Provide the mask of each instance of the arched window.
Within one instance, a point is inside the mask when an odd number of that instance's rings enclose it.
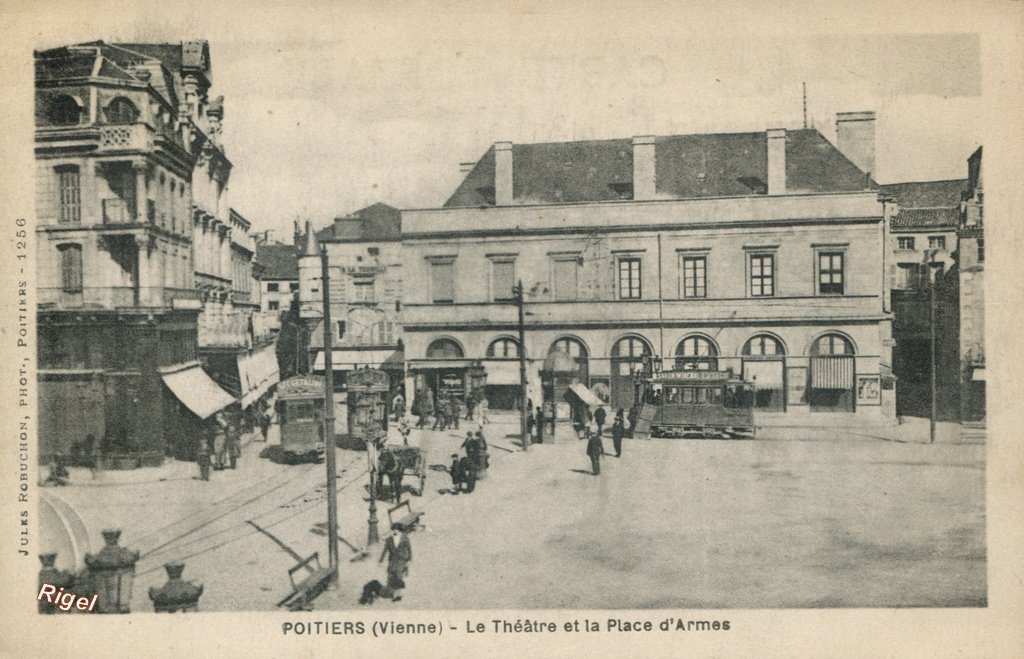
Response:
[[[76,125],[80,123],[82,112],[82,108],[72,96],[65,94],[61,94],[51,98],[47,104],[47,118],[50,124],[59,126]]]
[[[614,345],[612,349],[612,357],[621,359],[626,358],[631,358],[637,361],[641,360],[643,356],[652,355],[652,350],[649,344],[642,338],[635,336],[627,336],[618,340]]]
[[[854,355],[855,353],[851,342],[845,337],[839,334],[825,334],[820,337],[812,344],[811,351],[811,355],[817,356],[838,355]]]
[[[451,339],[444,338],[434,340],[428,347],[426,355],[427,359],[460,359],[464,357],[463,351],[460,345]]]
[[[742,355],[755,357],[762,356],[781,356],[785,354],[785,350],[781,342],[776,338],[770,335],[760,334],[750,338],[743,347],[742,351]]]
[[[561,350],[575,360],[578,369],[577,376],[580,381],[586,385],[590,381],[588,380],[589,370],[588,362],[589,354],[587,348],[580,340],[574,337],[564,337],[558,339],[552,343],[549,349],[549,354],[557,350]]]
[[[519,354],[519,349],[518,342],[512,338],[502,337],[491,342],[487,349],[486,356],[490,358],[518,358]]]
[[[718,349],[707,337],[695,335],[684,338],[676,348],[675,368],[685,370],[717,370]]]
[[[105,110],[108,124],[131,124],[136,122],[139,115],[139,111],[133,103],[124,97],[118,97],[109,103]]]

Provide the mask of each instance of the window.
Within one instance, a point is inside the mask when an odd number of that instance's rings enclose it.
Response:
[[[82,108],[74,98],[65,94],[61,94],[51,99],[47,105],[47,118],[50,124],[58,126],[75,125],[79,124],[82,112]]]
[[[917,263],[899,263],[897,266],[895,287],[901,289],[908,289],[919,288],[925,280],[924,275],[924,268],[923,264]]]
[[[783,346],[779,340],[769,335],[757,335],[748,340],[744,346],[742,352],[743,356],[772,356],[785,354]]]
[[[367,249],[368,255],[373,256],[379,256],[379,251],[380,251],[378,247],[368,247]]]
[[[279,301],[273,300],[275,301],[269,301],[268,304],[268,310],[271,311],[278,311],[280,307]]]
[[[840,252],[819,252],[818,257],[818,293],[824,295],[842,295],[844,291],[844,254]]]
[[[81,245],[77,244],[66,244],[58,246],[61,258],[61,268],[62,287],[65,293],[80,293],[83,288],[82,253]]]
[[[56,169],[59,195],[59,224],[79,224],[81,217],[80,176],[78,167],[70,166]]]
[[[585,385],[589,384],[588,350],[580,340],[574,337],[563,337],[552,343],[549,349],[549,353],[560,350],[573,358],[577,366],[577,374],[580,381]]]
[[[702,256],[687,256],[683,258],[683,274],[682,297],[687,298],[702,298],[706,297],[706,257]]]
[[[279,290],[279,283],[275,282],[271,282],[267,284],[267,291],[270,292],[278,292]]]
[[[750,294],[755,297],[768,296],[774,296],[774,254],[752,254],[750,257]]]
[[[515,262],[512,260],[497,260],[492,262],[492,297],[494,301],[508,301],[513,299],[513,288],[515,285]]]
[[[977,258],[978,262],[983,262],[985,257],[984,244],[984,238],[977,238]]]
[[[495,340],[488,346],[486,356],[490,358],[518,358],[519,354],[519,349],[518,342],[514,339],[502,337]]]
[[[454,261],[440,261],[431,263],[431,281],[432,301],[436,304],[450,304],[454,302]]]
[[[915,250],[915,241],[914,237],[910,236],[901,236],[897,238],[898,249],[903,250]]]
[[[945,236],[929,236],[928,241],[929,249],[935,249],[944,250],[946,247]]]
[[[840,334],[827,334],[818,338],[811,347],[811,355],[853,355],[854,351],[851,342]]]
[[[553,276],[552,289],[554,293],[554,301],[569,301],[578,299],[578,281],[579,255],[561,255],[553,257]]]
[[[289,285],[289,289],[292,293],[299,290],[299,283],[297,282],[290,282]]]
[[[676,348],[675,368],[682,370],[717,370],[718,349],[710,340],[702,336],[691,336],[685,338]]]
[[[136,122],[139,115],[138,111],[134,104],[126,98],[118,97],[113,100],[107,107],[105,111],[108,123],[113,124],[131,124]]]
[[[641,258],[638,256],[631,256],[627,257],[620,257],[618,261],[618,271],[619,299],[641,299],[642,292],[641,285]]]
[[[426,358],[431,359],[463,359],[464,353],[460,345],[452,339],[444,338],[433,341],[428,347],[426,353]]]
[[[375,288],[373,279],[361,279],[353,281],[353,292],[354,302],[361,303],[371,303],[375,302]]]

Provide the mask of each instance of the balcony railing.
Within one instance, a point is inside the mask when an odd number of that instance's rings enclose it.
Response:
[[[123,125],[108,125],[100,127],[100,138],[99,151],[104,152],[141,151],[150,151],[154,148],[152,128],[145,124],[138,123]]]
[[[118,198],[108,198],[102,200],[103,214],[103,224],[118,224],[131,223],[135,221],[135,215],[134,208],[129,205],[125,200]]]

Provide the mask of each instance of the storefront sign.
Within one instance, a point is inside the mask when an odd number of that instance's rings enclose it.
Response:
[[[787,370],[787,403],[790,405],[799,405],[806,404],[807,367],[789,367]]]
[[[678,370],[674,371],[662,371],[653,378],[654,382],[694,381],[695,380],[706,381],[710,380],[714,381],[725,380],[729,379],[731,373],[727,371],[693,370]]]
[[[857,400],[858,404],[869,405],[880,405],[880,383],[878,375],[857,375]]]

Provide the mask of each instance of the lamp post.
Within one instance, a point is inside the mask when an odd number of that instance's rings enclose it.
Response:
[[[377,477],[377,444],[380,434],[376,423],[371,412],[373,404],[369,397],[373,394],[360,394],[356,404],[356,414],[358,422],[363,431],[367,454],[370,482],[369,486],[370,498],[368,524],[368,537],[367,544],[372,545],[379,542],[378,522],[376,503]]]
[[[936,267],[935,258],[938,249],[930,249],[925,251],[925,263],[929,286],[929,306],[930,320],[929,324],[930,340],[930,420],[929,433],[930,443],[934,443],[936,436],[937,399],[937,357],[936,342],[937,336],[936,323],[937,313],[936,290],[937,281],[934,276]]]
[[[523,450],[528,450],[530,439],[527,432],[527,416],[528,412],[526,407],[527,397],[526,368],[525,320],[524,305],[524,292],[522,282],[520,279],[513,289],[514,300],[517,306],[518,316],[518,326],[520,385],[520,425]]]
[[[333,335],[331,323],[329,265],[326,246],[321,251],[323,310],[323,335],[325,366],[325,396],[324,431],[326,462],[327,494],[327,523],[329,566],[331,572],[329,584],[336,586],[338,581],[339,554],[338,547],[336,443],[334,436],[335,419],[333,389]]]

